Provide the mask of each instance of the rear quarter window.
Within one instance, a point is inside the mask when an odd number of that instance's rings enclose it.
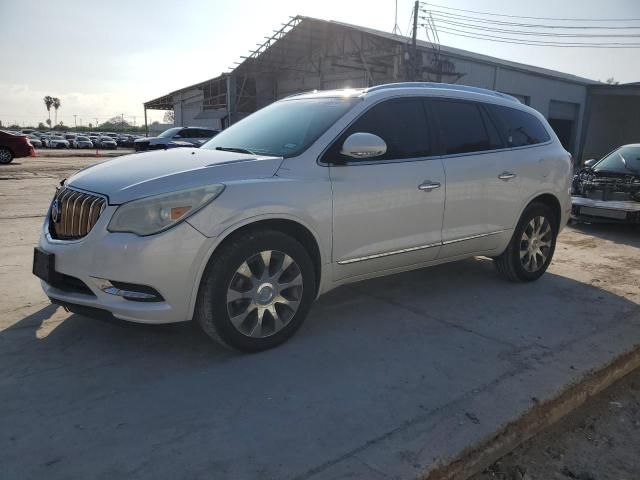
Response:
[[[538,118],[531,114],[520,110],[508,107],[496,105],[485,105],[491,112],[497,126],[508,147],[517,147],[544,143],[550,140],[549,134]]]

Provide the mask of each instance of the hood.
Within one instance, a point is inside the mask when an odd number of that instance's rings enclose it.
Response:
[[[267,178],[274,175],[282,162],[282,157],[266,157],[211,150],[204,150],[193,148],[178,148],[127,155],[89,167],[78,172],[66,181],[68,186],[106,195],[111,205],[118,205],[135,199],[203,185],[246,179]]]

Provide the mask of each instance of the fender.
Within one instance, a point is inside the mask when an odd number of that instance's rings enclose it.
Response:
[[[323,285],[326,278],[330,278],[330,275],[325,275],[325,271],[330,263],[330,259],[326,249],[321,241],[318,232],[300,217],[288,213],[280,212],[250,216],[228,226],[215,237],[209,237],[210,241],[203,259],[197,270],[193,285],[188,308],[189,318],[192,320],[200,284],[205,269],[209,261],[216,250],[228,237],[243,227],[265,220],[286,220],[294,222],[306,228],[312,235],[318,247],[321,259],[320,284],[318,287],[318,294],[324,291]]]

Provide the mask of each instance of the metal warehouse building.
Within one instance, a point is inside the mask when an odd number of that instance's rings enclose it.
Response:
[[[229,73],[167,94],[143,104],[146,110],[174,110],[176,125],[224,128],[267,104],[294,93],[318,89],[353,88],[413,80],[455,83],[491,89],[510,94],[539,111],[547,118],[565,147],[579,158],[600,156],[619,144],[640,141],[639,117],[640,85],[611,86],[569,74],[518,63],[418,40],[416,46],[416,62],[412,61],[412,46],[410,38],[376,30],[337,22],[298,16],[292,18],[255,50],[245,57]],[[626,127],[620,129],[621,120]]]

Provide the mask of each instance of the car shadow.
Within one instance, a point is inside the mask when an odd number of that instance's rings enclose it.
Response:
[[[78,315],[69,315],[53,305],[46,306],[0,332],[0,432],[0,462],[8,478],[201,478],[202,472],[216,472],[219,478],[289,478],[324,461],[341,455],[430,412],[434,414],[466,395],[514,374],[536,355],[568,351],[573,344],[625,322],[639,305],[603,289],[549,272],[537,282],[522,285],[505,282],[496,275],[490,260],[478,258],[366,281],[337,289],[322,297],[297,335],[277,349],[250,356],[227,351],[215,344],[192,323],[156,326],[94,320]]]

